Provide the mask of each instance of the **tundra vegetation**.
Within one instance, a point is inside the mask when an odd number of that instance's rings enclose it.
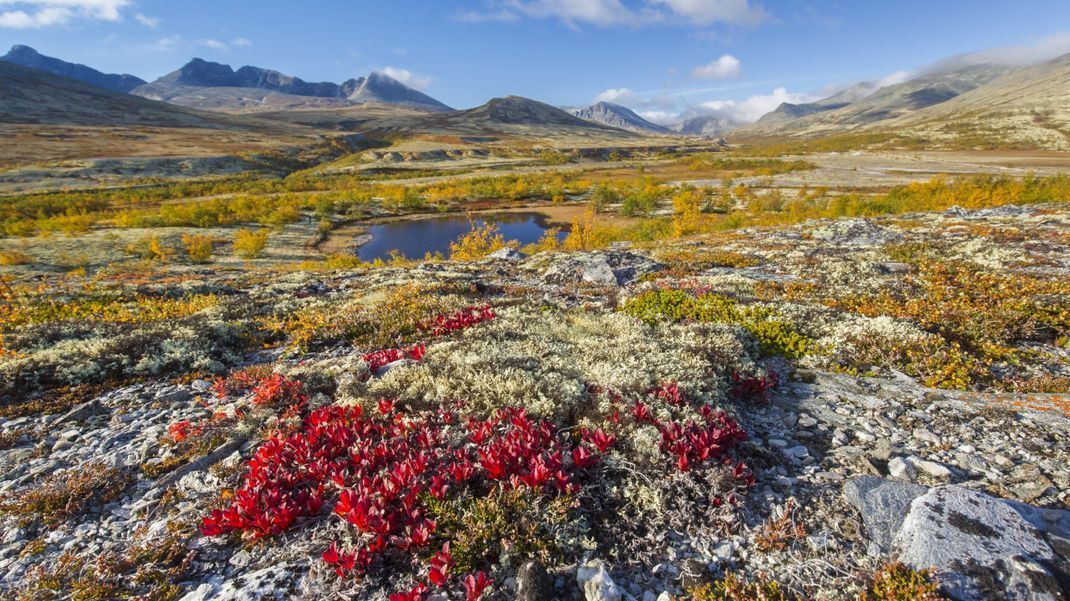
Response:
[[[762,148],[598,165],[560,151],[538,151],[539,170],[504,173],[391,172],[374,175],[308,170],[281,177],[239,176],[193,181],[143,181],[127,187],[13,194],[0,200],[0,447],[12,457],[58,464],[4,483],[0,514],[23,537],[11,593],[25,599],[178,599],[222,572],[284,582],[287,591],[403,601],[441,593],[470,600],[512,598],[519,567],[530,561],[575,580],[576,567],[594,556],[616,565],[654,566],[688,548],[689,557],[721,557],[710,540],[774,559],[747,563],[738,553],[694,582],[656,574],[674,599],[797,599],[833,594],[860,599],[933,599],[942,594],[936,573],[868,556],[857,513],[824,524],[830,502],[820,486],[781,495],[794,464],[767,432],[775,394],[821,377],[880,382],[908,378],[932,393],[1031,394],[1030,408],[1065,413],[1070,407],[1046,394],[1070,392],[1070,176],[948,176],[870,191],[769,185],[776,177],[816,172],[810,159]],[[472,213],[497,207],[544,211],[555,227],[523,247],[493,224],[475,225],[443,254],[364,262],[348,251],[316,250],[352,225],[443,212]],[[122,447],[135,444],[120,462],[89,461],[90,450]],[[123,431],[104,442],[90,438],[93,428]],[[1070,500],[1047,489],[1039,496],[1054,507]],[[829,428],[817,432],[814,448],[832,445]],[[127,531],[92,539],[105,522]]]

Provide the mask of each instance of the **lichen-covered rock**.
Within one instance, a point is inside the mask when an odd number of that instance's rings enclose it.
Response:
[[[870,555],[879,555],[886,554],[890,551],[893,538],[898,531],[913,500],[929,491],[926,487],[914,484],[891,481],[871,476],[860,476],[850,480],[844,485],[843,492],[845,499],[861,513],[870,544],[869,551]]]
[[[898,559],[917,569],[935,568],[943,587],[951,597],[962,600],[1001,599],[1065,599],[1070,589],[1070,573],[1065,555],[1060,556],[1049,542],[1045,532],[1029,521],[1010,503],[959,486],[948,486],[935,489],[915,499],[892,545]]]
[[[209,599],[217,601],[261,601],[280,600],[292,598],[295,577],[294,566],[281,565],[263,569],[221,582],[205,582],[182,597],[180,601],[205,601]]]
[[[645,256],[623,251],[607,251],[603,252],[577,253],[555,257],[554,261],[542,276],[546,282],[554,284],[585,283],[603,286],[623,286],[634,282],[643,276],[661,269],[661,265]]]

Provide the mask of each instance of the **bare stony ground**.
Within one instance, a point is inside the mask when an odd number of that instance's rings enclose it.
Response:
[[[1070,358],[1063,324],[1070,301],[1062,287],[1070,274],[1070,206],[1046,205],[826,222],[586,253],[522,255],[509,249],[477,263],[431,263],[408,269],[246,275],[231,272],[111,284],[150,296],[215,295],[203,310],[146,324],[30,324],[4,337],[13,355],[0,357],[5,399],[0,456],[0,586],[10,598],[385,599],[429,578],[427,564],[447,541],[458,564],[429,598],[464,599],[463,577],[480,572],[492,580],[484,599],[701,599],[733,576],[753,584],[736,598],[860,598],[881,566],[896,559],[917,570],[932,568],[942,594],[961,599],[1065,599],[1070,593]],[[473,507],[480,495],[463,499],[454,515],[426,496],[419,498],[438,521],[429,545],[384,553],[363,576],[337,575],[322,553],[374,543],[340,508],[336,484],[329,484],[323,506],[263,538],[205,528],[205,518],[235,502],[249,476],[247,463],[271,436],[308,430],[310,410],[357,405],[373,417],[382,398],[397,399],[398,424],[452,406],[471,419],[485,419],[504,407],[519,407],[554,430],[560,444],[597,450],[598,462],[584,469],[566,455],[565,465],[578,490],[512,485],[485,482],[484,495],[514,504]],[[747,435],[683,469],[636,409],[647,405],[663,425],[711,409],[723,410]],[[444,331],[401,325],[388,341],[360,328],[368,311],[385,330],[414,293],[430,299],[440,314],[489,304],[495,317]],[[295,413],[262,401],[263,387],[213,387],[215,375],[253,364],[301,386],[304,406]],[[991,295],[992,316],[971,317],[979,299],[950,293],[941,279],[965,276]],[[937,331],[926,322],[927,310],[961,317],[962,330]],[[419,344],[425,351],[378,360],[368,352]],[[616,436],[603,451],[590,430]],[[481,526],[501,540],[472,542]],[[934,337],[964,345],[953,353]],[[284,324],[266,335],[263,323]]]

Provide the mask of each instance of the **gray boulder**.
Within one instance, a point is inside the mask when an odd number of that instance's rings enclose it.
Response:
[[[622,286],[634,282],[645,275],[663,269],[660,264],[644,256],[624,251],[611,250],[602,252],[578,253],[559,255],[543,274],[543,278],[547,283],[558,284],[586,283],[601,286]]]
[[[844,486],[843,493],[847,501],[861,513],[870,545],[868,551],[871,556],[885,555],[890,552],[893,538],[900,528],[913,500],[929,491],[926,487],[909,483],[892,481],[872,476],[861,476],[849,480]]]
[[[539,561],[529,561],[521,566],[517,574],[517,582],[516,601],[552,601],[555,597],[554,580]]]
[[[893,553],[899,560],[916,569],[934,567],[944,589],[952,598],[963,600],[1000,599],[1065,600],[1070,592],[1070,566],[1067,551],[1070,546],[1064,528],[1068,512],[1045,513],[1038,509],[997,499],[979,492],[956,486],[947,486],[934,489],[914,499],[892,544]]]

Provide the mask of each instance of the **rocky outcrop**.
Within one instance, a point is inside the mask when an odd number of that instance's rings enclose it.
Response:
[[[916,569],[934,568],[944,591],[953,598],[962,600],[1001,599],[1065,599],[1070,589],[1070,511],[1037,508],[1023,503],[999,499],[974,490],[952,485],[931,489],[921,486],[861,476],[844,485],[844,497],[860,511],[872,548]]]
[[[645,275],[659,270],[663,267],[655,261],[641,255],[625,251],[607,251],[603,252],[579,253],[557,256],[542,276],[545,281],[552,284],[582,283],[600,286],[623,286],[634,282]]]

